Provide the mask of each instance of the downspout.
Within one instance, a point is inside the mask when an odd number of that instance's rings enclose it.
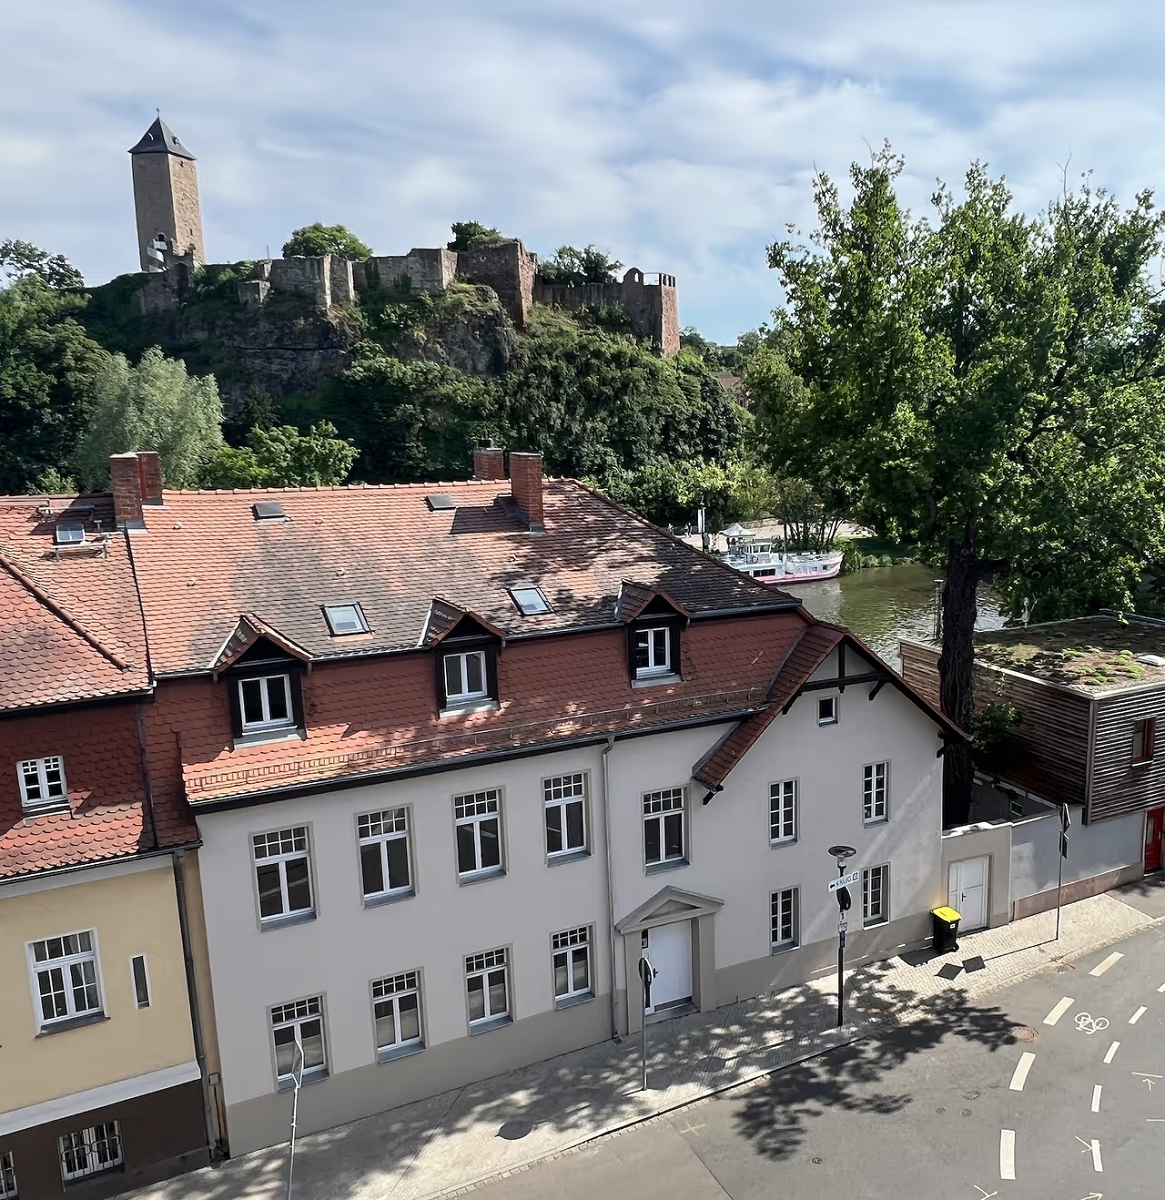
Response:
[[[611,985],[611,1036],[616,1042],[620,1040],[618,1016],[618,1007],[616,977],[616,934],[614,918],[614,906],[612,860],[612,849],[609,756],[616,738],[613,733],[609,733],[602,754],[603,810],[604,840],[606,872],[606,890],[609,943],[609,965]]]
[[[173,863],[179,920],[196,1061],[198,1065],[208,1148],[212,1162],[225,1156],[222,1145],[216,1133],[209,1088],[205,1048],[195,974],[186,889],[185,850],[178,849],[173,852]]]

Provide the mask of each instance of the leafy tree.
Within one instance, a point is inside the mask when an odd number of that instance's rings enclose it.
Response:
[[[553,255],[538,263],[538,275],[549,283],[567,285],[579,285],[591,283],[605,283],[614,281],[623,264],[607,255],[592,244],[580,249],[570,246],[560,246]]]
[[[343,225],[326,226],[318,222],[296,230],[282,248],[282,257],[335,255],[348,260],[361,261],[370,257],[373,251]]]
[[[498,244],[509,240],[495,228],[486,226],[476,221],[454,222],[451,227],[454,237],[447,245],[447,249],[455,251],[467,251]]]
[[[52,291],[38,273],[31,273],[0,290],[0,492],[24,493],[45,470],[63,467],[91,416],[93,380],[108,357],[74,317],[84,305],[84,297]]]
[[[160,453],[165,481],[172,488],[196,486],[202,463],[222,446],[222,406],[214,376],[190,377],[182,360],[167,358],[157,346],[147,350],[135,367],[121,354],[108,356],[93,381],[94,405],[88,428],[72,456],[71,467],[81,486],[94,491],[109,486],[108,461],[111,454],[139,450],[155,450]]]
[[[62,255],[52,255],[30,243],[18,240],[9,239],[0,242],[0,274],[10,281],[31,274],[38,276],[48,287],[55,289],[84,287],[82,274]]]
[[[680,346],[691,350],[713,370],[721,369],[721,348],[701,335],[695,326],[685,326],[680,333]]]
[[[258,427],[251,430],[247,445],[241,448],[222,446],[202,465],[199,475],[199,486],[210,488],[330,486],[342,483],[360,452],[351,442],[337,437],[335,428],[330,422],[324,421],[311,427],[306,436],[289,424],[270,429]]]
[[[1041,617],[1098,603],[1129,604],[1144,566],[1165,561],[1161,499],[1165,485],[1165,408],[1162,391],[1165,307],[1146,270],[1161,250],[1162,221],[1145,192],[1126,211],[1086,181],[1033,220],[1015,211],[1007,188],[975,163],[967,173],[961,201],[941,184],[934,196],[934,223],[910,217],[894,191],[904,163],[886,147],[866,165],[851,168],[853,200],[844,207],[834,182],[820,175],[814,186],[818,223],[812,247],[783,241],[769,247],[769,261],[785,286],[788,308],[775,314],[788,358],[784,367],[769,358],[749,371],[748,384],[773,463],[815,481],[827,472],[868,524],[885,537],[913,533],[944,570],[940,688],[944,711],[966,728],[973,726],[972,670],[977,586],[992,573],[1010,597],[1033,594]],[[971,778],[971,752],[959,744],[944,754],[948,821],[966,819]]]

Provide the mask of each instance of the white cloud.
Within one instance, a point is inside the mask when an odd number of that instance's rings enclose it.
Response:
[[[198,156],[208,250],[215,259],[254,257],[309,220],[342,221],[384,253],[444,242],[451,220],[473,218],[496,224],[538,250],[594,241],[626,262],[678,275],[682,318],[722,341],[766,318],[778,295],[763,252],[791,220],[807,228],[812,222],[810,183],[815,167],[839,177],[887,135],[908,158],[903,190],[913,208],[925,207],[936,174],[957,182],[972,157],[1007,175],[1021,204],[1034,211],[1055,191],[1070,153],[1072,174],[1087,167],[1122,198],[1160,181],[1165,159],[1157,128],[1165,92],[1153,54],[1165,25],[1165,13],[1131,0],[882,0],[841,0],[809,5],[793,0],[491,0],[332,0],[327,6],[295,0],[0,0],[0,27],[20,53],[6,58],[0,92],[0,236],[24,237],[71,256],[95,282],[136,266],[129,171],[124,153],[150,121],[156,104]]]

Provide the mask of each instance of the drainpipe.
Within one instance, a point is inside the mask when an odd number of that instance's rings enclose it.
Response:
[[[180,849],[173,852],[173,864],[179,920],[195,1053],[198,1066],[208,1147],[213,1162],[225,1157],[222,1141],[217,1137],[210,1096],[205,1049],[195,973],[186,890],[185,851]]]
[[[616,738],[613,733],[609,733],[602,754],[603,812],[606,876],[606,889],[609,943],[609,963],[611,986],[611,1036],[615,1041],[620,1041],[616,979],[616,932],[615,928],[612,863],[612,851],[609,757]]]

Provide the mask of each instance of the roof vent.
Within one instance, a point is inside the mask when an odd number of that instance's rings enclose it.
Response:
[[[255,520],[259,521],[284,519],[286,514],[281,501],[258,501],[251,506]]]
[[[447,494],[433,494],[426,497],[426,501],[431,511],[451,511],[456,509],[457,505],[453,497]]]
[[[1143,664],[1155,667],[1165,667],[1165,657],[1153,654],[1143,654],[1136,656],[1136,661]]]

